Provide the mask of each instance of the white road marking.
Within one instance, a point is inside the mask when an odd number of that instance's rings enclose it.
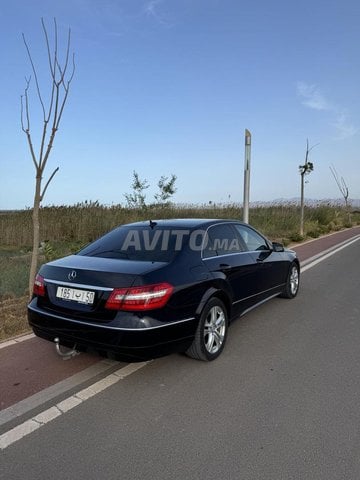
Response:
[[[0,449],[3,450],[17,441],[23,438],[34,431],[58,417],[79,405],[88,399],[101,392],[144,367],[153,360],[145,362],[130,364],[105,377],[92,385],[80,391],[37,415],[31,419],[26,421],[5,433],[0,436]]]
[[[113,374],[110,374],[99,381],[75,394],[75,397],[83,401],[84,401],[99,393],[107,388],[112,385],[118,382],[121,378]]]
[[[31,411],[39,408],[47,402],[51,401],[57,398],[61,395],[65,395],[70,390],[80,389],[79,385],[83,385],[96,377],[105,376],[109,375],[115,371],[120,369],[121,365],[119,362],[105,358],[79,372],[44,389],[12,405],[5,409],[0,411],[0,428],[19,417],[28,416]]]
[[[318,258],[302,267],[301,270],[302,273],[315,266],[321,262],[327,259],[338,252],[342,250],[348,246],[356,242],[360,239],[360,235],[356,237],[343,244],[339,247],[324,255],[323,255],[319,258]]]
[[[81,403],[82,403],[82,400],[81,399],[76,397],[74,395],[70,397],[69,397],[63,401],[61,402],[60,402],[56,405],[59,410],[64,413],[70,410]]]
[[[21,424],[9,431],[0,436],[0,446],[1,450],[5,449],[5,448],[19,440],[27,435],[40,428],[41,424],[32,419],[31,419]]]
[[[33,333],[29,333],[29,334],[22,335],[18,337],[12,338],[11,340],[5,341],[0,343],[0,349],[13,345],[17,344],[32,338],[35,338],[35,335]]]

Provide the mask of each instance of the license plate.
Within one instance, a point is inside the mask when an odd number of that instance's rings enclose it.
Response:
[[[75,301],[79,303],[90,305],[94,304],[95,292],[59,286],[56,293],[56,297],[64,300]]]

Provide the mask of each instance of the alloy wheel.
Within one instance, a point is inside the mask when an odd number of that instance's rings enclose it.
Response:
[[[291,293],[294,297],[296,295],[299,285],[299,275],[298,268],[294,265],[292,268],[290,276],[290,287]]]
[[[208,314],[204,323],[204,342],[206,350],[211,354],[216,354],[222,345],[226,334],[226,317],[224,311],[218,306],[214,306],[209,310]]]

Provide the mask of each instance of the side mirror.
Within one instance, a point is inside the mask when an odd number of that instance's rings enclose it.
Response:
[[[273,242],[272,245],[273,251],[276,252],[284,252],[284,247],[281,243],[275,242]]]

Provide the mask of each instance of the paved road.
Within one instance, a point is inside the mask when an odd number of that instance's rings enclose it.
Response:
[[[335,245],[347,240],[355,236],[360,234],[360,226],[358,226],[353,228],[334,233],[326,236],[303,243],[294,247],[296,251],[300,261],[301,262],[307,261],[311,257],[313,257],[324,252],[325,250],[330,249]]]
[[[34,337],[29,339],[2,349],[0,351],[0,411],[42,390],[47,387],[63,380],[81,371],[99,361],[100,357],[96,355],[79,355],[72,361],[62,361],[56,352],[54,346],[49,342]]]
[[[275,299],[232,324],[226,349],[218,360],[209,364],[193,361],[177,354],[155,361],[35,431],[2,451],[0,479],[7,479],[117,479],[193,479],[270,480],[291,479],[358,480],[360,476],[360,412],[358,405],[360,390],[360,302],[359,294],[360,240],[303,273],[301,290],[297,298],[291,301]]]

